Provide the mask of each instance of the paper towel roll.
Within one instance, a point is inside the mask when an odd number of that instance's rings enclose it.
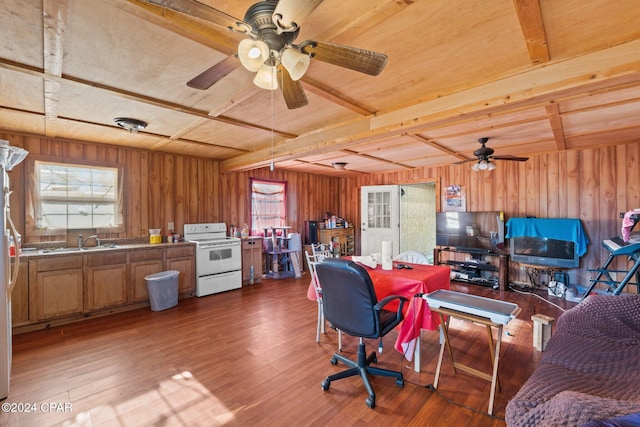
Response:
[[[393,268],[393,264],[392,259],[390,256],[384,255],[382,257],[382,269],[385,270],[392,270]]]
[[[393,255],[393,242],[391,241],[382,241],[382,247],[381,252],[383,257],[387,256],[391,258]]]

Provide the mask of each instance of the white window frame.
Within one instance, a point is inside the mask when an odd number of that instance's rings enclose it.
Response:
[[[112,165],[62,162],[48,159],[41,160],[35,159],[30,162],[30,183],[28,187],[28,200],[26,217],[27,235],[55,235],[68,230],[94,228],[103,232],[120,232],[123,228],[123,202],[123,172],[121,167]],[[72,192],[65,195],[64,191],[56,193],[43,194],[41,188],[49,183],[41,181],[40,170],[48,165],[51,165],[63,170],[68,168],[82,174],[83,169],[90,177],[95,172],[107,171],[114,174],[113,182],[106,184],[111,186],[107,192],[103,190],[103,194],[95,194],[95,190],[103,183],[97,183],[94,187],[89,180],[79,179],[75,182],[62,182],[62,186],[82,188],[85,193],[94,194],[83,198],[82,192]],[[44,203],[57,203],[61,205],[89,205],[89,209],[82,214],[91,217],[90,225],[85,224],[74,226],[73,215],[68,213],[65,222],[67,226],[50,226],[44,219],[45,214],[43,206]],[[96,223],[93,218],[101,214],[94,212],[93,207],[101,205],[113,205],[113,217],[109,223]]]

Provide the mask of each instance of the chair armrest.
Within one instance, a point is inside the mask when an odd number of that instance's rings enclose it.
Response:
[[[407,298],[399,295],[391,295],[386,297],[381,300],[373,307],[376,311],[380,312],[388,303],[396,299],[400,300],[399,301],[397,313],[398,315],[402,315],[402,310],[405,302],[409,301]]]

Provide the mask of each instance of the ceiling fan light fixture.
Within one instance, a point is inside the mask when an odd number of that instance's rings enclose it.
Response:
[[[252,72],[257,72],[261,67],[270,57],[270,50],[268,46],[264,41],[248,39],[244,39],[239,43],[238,50],[238,56],[244,68]]]
[[[138,119],[122,117],[114,118],[114,121],[117,125],[131,133],[136,133],[146,128],[148,123]]]
[[[332,165],[336,170],[345,170],[347,163],[345,162],[333,162]]]
[[[487,170],[488,168],[488,163],[487,161],[483,159],[478,162],[478,169],[481,170]]]
[[[281,55],[281,63],[288,71],[292,80],[297,81],[304,75],[308,68],[310,63],[310,58],[307,54],[302,53],[295,49],[291,48],[285,48]]]
[[[495,169],[496,169],[496,164],[492,162],[489,161],[488,163],[487,170],[491,171]]]
[[[274,90],[278,88],[277,75],[277,70],[275,66],[270,66],[264,63],[259,69],[253,81],[257,86],[263,89],[270,90]]]

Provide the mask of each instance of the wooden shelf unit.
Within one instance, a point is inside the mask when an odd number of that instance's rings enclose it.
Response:
[[[355,241],[354,228],[350,226],[346,228],[318,229],[318,241],[327,245],[329,245],[332,241],[334,244],[334,256],[351,256],[355,254]]]

